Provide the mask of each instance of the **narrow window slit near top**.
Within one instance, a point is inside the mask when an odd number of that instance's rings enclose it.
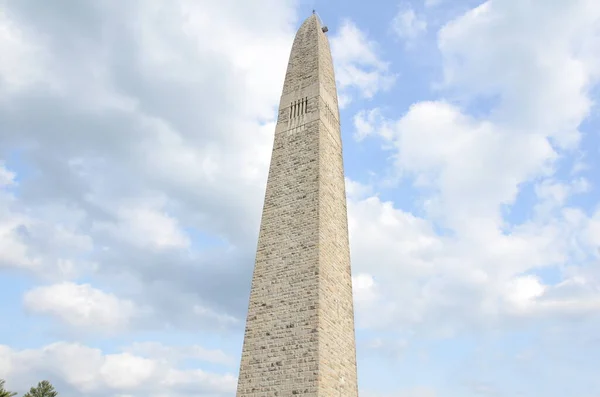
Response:
[[[290,103],[289,114],[289,118],[291,119],[299,116],[308,113],[308,97],[305,97],[294,101]]]

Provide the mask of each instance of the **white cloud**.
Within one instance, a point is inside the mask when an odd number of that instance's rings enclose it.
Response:
[[[372,305],[375,300],[377,300],[378,296],[376,290],[376,284],[373,278],[370,274],[364,273],[360,273],[353,276],[352,278],[354,301],[356,305],[358,310],[360,310],[360,306],[363,305],[367,306]]]
[[[372,134],[376,132],[375,130],[376,126],[381,128],[380,124],[382,120],[382,115],[380,109],[375,108],[368,110],[364,109],[360,111],[354,115],[353,120],[355,131],[354,138],[359,141]],[[380,133],[382,131],[377,131]]]
[[[424,6],[428,8],[435,7],[443,3],[445,1],[443,0],[425,0],[424,2]]]
[[[459,91],[472,100],[480,100],[482,96],[498,100],[493,113],[493,120],[511,128],[515,134],[542,134],[551,138],[562,148],[573,148],[579,141],[578,125],[588,115],[592,102],[589,96],[589,88],[597,81],[600,71],[600,63],[597,50],[600,45],[597,34],[597,24],[600,17],[600,8],[595,2],[585,0],[566,3],[531,2],[523,6],[517,2],[488,1],[447,24],[439,33],[439,47],[443,56],[444,84]],[[537,23],[531,24],[531,15],[536,15]]]
[[[154,342],[139,342],[125,348],[124,351],[134,355],[154,359],[161,359],[168,360],[172,362],[178,362],[187,359],[193,358],[204,362],[221,364],[231,366],[237,365],[237,361],[220,350],[214,349],[210,350],[198,345],[178,347],[172,346],[166,346],[160,343]]]
[[[538,198],[538,202],[534,207],[535,215],[542,218],[551,216],[554,211],[561,208],[566,205],[567,199],[574,195],[588,192],[591,188],[588,180],[582,177],[570,181],[570,183],[565,183],[550,179],[545,179],[535,185],[535,191]]]
[[[19,182],[0,192],[0,266],[30,271],[55,283],[80,276],[92,279],[90,288],[94,288],[94,275],[117,281],[112,290],[129,301],[152,307],[156,321],[146,324],[201,327],[205,324],[236,324],[246,307],[244,289],[252,267],[256,236],[268,167],[277,105],[297,20],[293,3],[269,0],[246,5],[230,0],[220,2],[168,1],[154,0],[122,7],[118,1],[82,5],[66,13],[57,13],[55,8],[31,7],[24,3],[7,4],[0,20],[0,30],[11,33],[0,38],[0,49],[7,57],[0,69],[0,158],[9,158],[9,150],[17,150],[26,170],[0,168],[2,187],[16,177]],[[207,247],[202,238],[223,241],[223,247]],[[81,314],[71,313],[68,319],[74,322]]]
[[[14,184],[15,173],[8,170],[3,162],[0,162],[0,188],[4,188],[6,187]]]
[[[111,332],[120,331],[129,325],[135,315],[141,315],[140,310],[133,302],[119,298],[112,294],[101,291],[87,284],[80,285],[70,282],[66,282],[58,284],[34,288],[26,293],[24,297],[24,304],[27,310],[34,313],[54,316],[74,327],[98,330],[105,330]]]
[[[398,330],[431,336],[450,336],[465,328],[483,329],[491,325],[507,329],[543,318],[558,321],[573,317],[584,318],[599,312],[600,285],[592,263],[583,261],[588,267],[579,268],[576,261],[580,253],[595,253],[599,244],[588,240],[590,224],[582,225],[578,218],[555,217],[551,223],[529,223],[513,227],[509,234],[485,224],[478,228],[467,229],[447,236],[438,236],[430,222],[394,208],[391,203],[371,197],[364,199],[350,199],[349,204],[349,220],[354,278],[355,300],[357,304],[357,326],[361,329]],[[570,281],[566,272],[564,284],[552,285],[535,276],[522,276],[525,272],[558,267],[581,274],[579,269],[589,269],[580,277],[585,283]]]
[[[7,386],[12,390],[23,392],[38,381],[35,375],[43,373],[59,388],[60,394],[67,397],[81,395],[112,395],[149,396],[182,396],[191,394],[201,396],[227,396],[235,391],[236,380],[233,375],[209,373],[198,369],[180,369],[177,363],[157,357],[149,358],[127,352],[107,354],[98,349],[75,343],[58,342],[39,349],[19,350],[0,345],[2,361],[0,361],[0,374],[7,379]],[[167,352],[170,347],[162,346]]]
[[[118,220],[114,223],[102,222],[94,222],[94,228],[99,231],[107,232],[122,241],[128,241],[133,245],[143,249],[145,248],[158,250],[169,249],[183,249],[189,247],[190,241],[186,234],[181,230],[178,220],[165,212],[164,205],[165,199],[160,200],[138,201],[124,204],[115,211]]]
[[[43,63],[43,52],[41,48],[28,40],[17,24],[10,20],[4,9],[0,14],[0,47],[2,50],[4,60],[0,66],[0,82],[9,93],[25,89],[32,84],[40,82],[44,79],[42,61]],[[0,90],[0,100],[6,99]]]
[[[36,261],[28,256],[27,250],[27,246],[21,239],[18,232],[20,227],[24,225],[27,221],[23,215],[13,213],[11,210],[15,200],[14,196],[5,189],[15,185],[15,173],[7,169],[4,164],[0,162],[0,267],[16,266],[17,267],[28,267],[35,266]]]
[[[345,182],[346,193],[348,198],[361,199],[367,197],[373,196],[373,190],[372,186],[358,182],[357,182],[346,177]]]
[[[469,227],[470,218],[476,216],[498,222],[500,215],[499,204],[513,204],[518,192],[518,184],[539,175],[545,175],[552,171],[551,164],[557,156],[545,136],[537,134],[514,134],[487,121],[478,120],[463,114],[455,106],[442,102],[422,102],[412,106],[404,117],[394,122],[383,121],[378,134],[393,144],[397,153],[394,157],[399,171],[413,176],[420,187],[436,189],[440,195],[433,196],[427,208],[429,215],[454,228]],[[363,132],[367,128],[361,125]]]
[[[108,355],[105,359],[104,365],[100,369],[100,374],[104,379],[109,388],[121,390],[129,390],[134,389],[144,383],[147,383],[156,372],[157,368],[157,363],[151,360],[139,357],[126,353],[120,353],[122,354]]]
[[[225,326],[238,323],[239,319],[229,315],[217,312],[211,309],[201,305],[193,305],[193,313],[205,321],[218,324],[221,326]]]
[[[517,277],[509,282],[507,286],[507,291],[506,298],[517,310],[525,310],[529,309],[529,306],[533,304],[533,300],[543,295],[545,290],[545,287],[536,276],[523,276],[521,277]]]
[[[93,270],[95,264],[84,261],[75,266],[74,261],[81,254],[89,251],[92,247],[92,242],[89,236],[82,234],[78,229],[78,224],[81,219],[79,211],[73,211],[60,206],[48,205],[41,206],[35,210],[24,208],[11,190],[0,190],[0,268],[7,267],[28,271],[47,279],[61,279],[73,277],[84,271]],[[5,178],[7,187],[15,188],[19,185],[14,182],[16,174],[0,165],[0,178]]]
[[[377,92],[389,90],[396,81],[397,76],[389,71],[389,63],[384,61],[380,57],[378,44],[372,40],[350,20],[344,20],[338,32],[330,37],[331,49],[334,62],[337,84],[342,100],[339,105],[342,109],[351,99],[351,88],[358,90],[360,96],[364,98],[372,98]]]
[[[423,17],[416,14],[413,8],[408,3],[400,7],[395,17],[393,18],[391,26],[395,34],[401,39],[405,40],[408,46],[414,40],[427,31],[427,22]]]
[[[390,326],[394,321],[447,335],[463,327],[494,325],[509,327],[542,317],[559,321],[570,316],[584,317],[598,312],[600,278],[596,270],[599,256],[597,242],[589,238],[595,216],[588,218],[579,210],[565,208],[569,196],[590,190],[585,178],[566,183],[556,181],[557,159],[577,147],[580,135],[578,128],[589,112],[592,101],[588,92],[598,77],[600,57],[590,50],[600,44],[594,29],[600,19],[600,8],[596,3],[581,1],[558,6],[546,3],[522,7],[512,3],[490,1],[447,24],[439,33],[439,45],[443,58],[445,80],[441,88],[459,100],[458,104],[443,100],[416,103],[398,120],[387,120],[379,109],[365,110],[356,115],[354,120],[358,138],[379,136],[393,156],[395,173],[413,183],[421,195],[426,219],[417,218],[373,198],[349,202],[353,264],[359,272],[368,270],[380,283],[377,290],[384,302],[411,302],[410,308],[400,304],[372,305],[371,326]],[[540,181],[536,189],[538,202],[535,217],[519,225],[510,223],[504,210],[515,203],[524,184]],[[531,274],[545,269],[559,269],[563,281],[556,284]],[[490,100],[490,109],[479,116],[471,116],[466,110],[483,97]],[[574,18],[565,24],[561,23],[566,14]],[[527,15],[539,15],[533,25]],[[388,323],[381,323],[380,317],[389,319]],[[584,282],[572,282],[577,276]]]
[[[364,348],[368,349],[369,354],[376,354],[394,363],[403,357],[404,353],[408,346],[406,339],[389,339],[375,338],[370,340],[364,344]]]
[[[416,387],[408,389],[399,390],[392,393],[382,393],[372,392],[368,390],[361,391],[360,395],[366,397],[436,397],[440,395],[433,389],[428,387]]]
[[[9,213],[2,207],[0,214],[0,267],[12,267],[29,268],[34,267],[40,262],[33,258],[29,257],[27,246],[22,240],[19,235],[19,228],[27,221],[21,217]]]

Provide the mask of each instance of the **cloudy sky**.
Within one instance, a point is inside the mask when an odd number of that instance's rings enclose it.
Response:
[[[599,397],[600,315],[600,149],[598,108],[600,69],[600,3],[596,0],[431,0],[365,2],[358,0],[53,0],[0,0],[0,376],[11,390],[22,392],[41,379],[50,379],[64,397],[234,397],[254,255],[279,97],[294,32],[314,7],[328,26],[340,95],[355,298],[360,391],[362,397]]]

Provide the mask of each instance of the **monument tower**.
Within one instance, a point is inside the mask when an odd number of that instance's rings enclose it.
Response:
[[[358,397],[354,322],[345,189],[338,103],[331,52],[325,28],[314,13],[299,28],[293,43],[281,98],[261,223],[237,389],[237,397],[297,396],[308,397]]]

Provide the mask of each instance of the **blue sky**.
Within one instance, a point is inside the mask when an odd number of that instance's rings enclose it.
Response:
[[[294,32],[315,7],[329,30],[341,107],[355,301],[360,395],[364,397],[600,396],[600,382],[594,371],[600,348],[600,241],[598,108],[600,68],[600,4],[595,0],[381,1],[376,4],[356,1],[206,0],[156,0],[123,2],[59,1],[47,6],[37,2],[0,0],[0,277],[0,374],[10,390],[22,392],[44,377],[52,381],[64,396],[234,396],[254,254],[279,98]]]

